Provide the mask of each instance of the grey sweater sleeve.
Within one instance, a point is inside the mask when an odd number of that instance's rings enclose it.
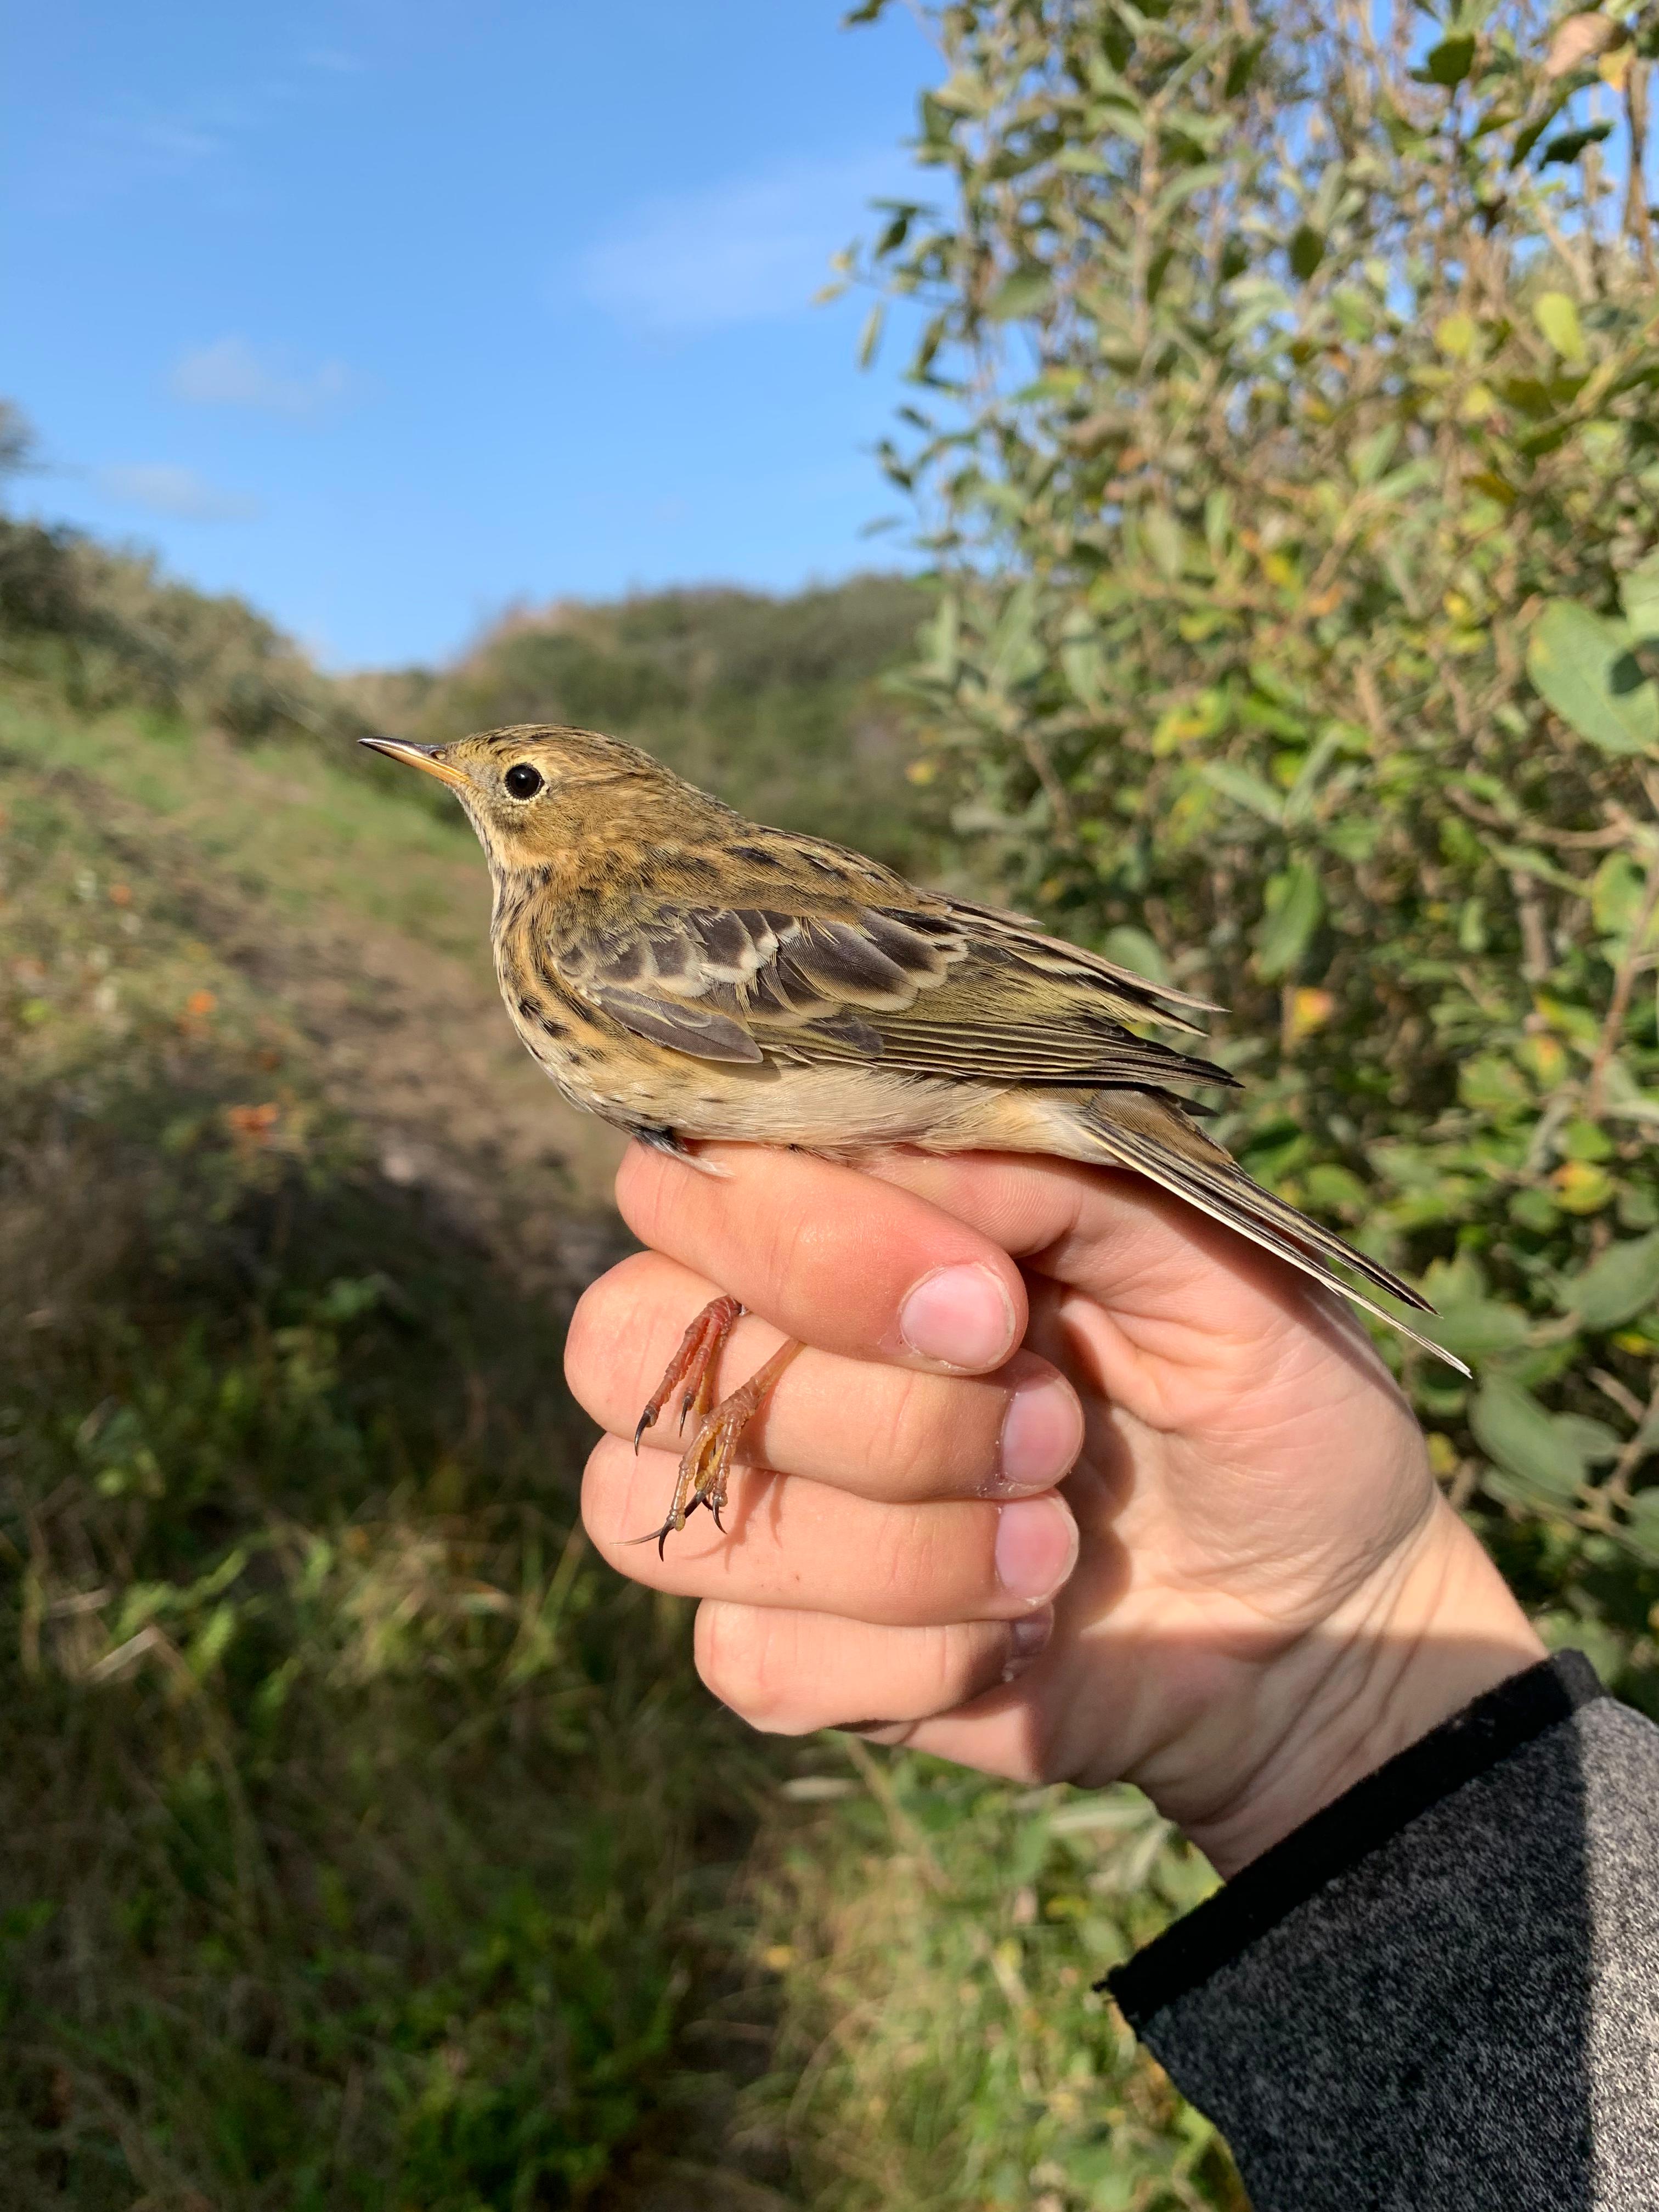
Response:
[[[1659,2212],[1659,1728],[1604,1695],[1583,1656],[1566,1652],[1505,1682],[1309,1820],[1109,1978],[1121,2008],[1183,2092],[1224,2133],[1257,2212]]]

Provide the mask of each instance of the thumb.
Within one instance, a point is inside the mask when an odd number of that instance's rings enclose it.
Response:
[[[1110,1322],[1126,1357],[1174,1364],[1191,1372],[1261,1382],[1264,1374],[1333,1355],[1359,1368],[1369,1385],[1387,1374],[1363,1328],[1334,1295],[1218,1222],[1134,1173],[1042,1157],[992,1153],[937,1155],[894,1152],[867,1162],[869,1174],[906,1188],[1000,1244],[1033,1276],[1083,1295]]]

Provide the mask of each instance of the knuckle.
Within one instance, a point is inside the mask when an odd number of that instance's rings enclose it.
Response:
[[[800,1733],[813,1724],[799,1717],[801,1681],[800,1655],[793,1620],[758,1607],[722,1603],[703,1605],[698,1615],[696,1650],[696,1668],[705,1685],[715,1697],[757,1729],[772,1733]]]
[[[583,1291],[572,1312],[567,1328],[564,1351],[564,1374],[570,1389],[580,1397],[591,1370],[597,1349],[604,1340],[600,1316],[606,1300],[606,1279],[601,1278]]]
[[[957,1473],[957,1463],[962,1457],[959,1418],[965,1396],[963,1388],[919,1370],[894,1368],[885,1371],[883,1389],[871,1394],[875,1401],[874,1416],[866,1438],[864,1471],[873,1487],[902,1495],[924,1493],[938,1486],[943,1475]]]
[[[932,1603],[948,1577],[948,1561],[942,1556],[938,1511],[915,1512],[891,1511],[880,1514],[870,1540],[862,1580],[872,1613],[890,1620],[908,1623],[932,1609]]]
[[[919,1686],[931,1712],[945,1711],[963,1700],[975,1671],[975,1637],[966,1627],[959,1625],[943,1628],[927,1639],[923,1680]]]
[[[681,1271],[652,1253],[631,1254],[584,1289],[572,1312],[566,1334],[563,1366],[568,1383],[592,1413],[593,1398],[610,1382],[634,1384],[636,1366],[651,1364],[646,1355],[658,1337],[672,1342],[686,1319],[672,1294]]]
[[[919,1711],[929,1717],[945,1714],[969,1700],[1001,1674],[1005,1638],[996,1629],[990,1632],[966,1624],[956,1624],[940,1630],[927,1639],[918,1687]]]
[[[618,1208],[643,1243],[658,1243],[657,1230],[672,1217],[675,1178],[672,1164],[660,1154],[641,1145],[630,1144],[624,1153],[617,1175],[616,1194]]]
[[[584,1468],[580,1488],[580,1510],[583,1525],[596,1544],[605,1545],[615,1518],[614,1506],[607,1511],[605,1503],[608,1492],[607,1463],[611,1456],[610,1438],[602,1438],[589,1454]]]

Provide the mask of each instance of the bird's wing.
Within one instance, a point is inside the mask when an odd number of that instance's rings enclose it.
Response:
[[[1200,1035],[1199,1026],[1186,1017],[1191,1012],[1214,1013],[1225,1011],[1216,1003],[1155,981],[1109,962],[1102,956],[1045,933],[1036,921],[1021,915],[962,900],[948,901],[950,912],[988,945],[997,945],[1040,972],[1103,983],[1122,997],[1139,1018]]]
[[[907,1073],[971,1080],[1091,1085],[1232,1082],[1223,1070],[1136,1036],[1125,1022],[1178,1020],[1165,1004],[1200,1005],[1053,939],[1018,918],[946,899],[890,906],[842,899],[818,907],[665,905],[648,915],[568,931],[545,949],[563,983],[636,1035],[701,1059],[737,1063],[875,1061]]]

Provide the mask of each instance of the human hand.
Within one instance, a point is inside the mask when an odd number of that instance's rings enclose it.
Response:
[[[1480,1692],[1542,1656],[1542,1647],[1498,1574],[1432,1483],[1420,1430],[1358,1322],[1331,1296],[1139,1179],[1048,1159],[894,1153],[861,1170],[787,1152],[714,1146],[720,1180],[635,1146],[620,1170],[618,1203],[647,1250],[621,1263],[586,1292],[573,1320],[566,1361],[573,1390],[608,1432],[589,1461],[582,1501],[589,1534],[612,1565],[657,1588],[698,1596],[697,1666],[714,1693],[758,1727],[796,1732],[842,1724],[1024,1781],[1134,1782],[1228,1874]],[[635,1419],[690,1316],[720,1289],[750,1310],[727,1352],[723,1388],[751,1371],[787,1333],[805,1343],[746,1438],[750,1464],[734,1476],[725,1535],[696,1522],[658,1554],[629,1542],[659,1520],[678,1455],[630,1447]]]

